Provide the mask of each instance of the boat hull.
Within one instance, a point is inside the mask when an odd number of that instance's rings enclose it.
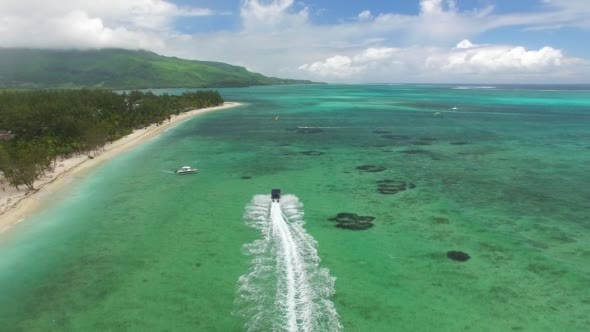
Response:
[[[184,175],[193,174],[197,173],[197,171],[180,171],[182,172],[177,172],[174,174],[180,175]]]

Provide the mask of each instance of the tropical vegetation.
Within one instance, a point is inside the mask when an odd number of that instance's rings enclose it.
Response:
[[[0,48],[0,88],[85,88],[130,89],[187,87],[191,88],[238,87],[262,85],[278,85],[312,83],[308,81],[273,78],[251,72],[244,68],[219,62],[189,60],[162,56],[152,52],[137,50],[111,49],[89,50],[57,50]]]
[[[161,124],[172,116],[188,110],[219,105],[223,103],[223,99],[217,91],[208,91],[188,92],[181,95],[156,95],[150,92],[135,91],[120,93],[104,90],[82,90],[54,90],[8,91],[0,92],[0,129],[10,131],[12,135],[7,139],[0,140],[0,170],[12,186],[33,189],[35,180],[55,167],[57,159],[83,154],[91,157],[108,143],[116,140],[138,129],[154,124]]]

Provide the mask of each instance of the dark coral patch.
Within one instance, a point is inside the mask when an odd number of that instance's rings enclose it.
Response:
[[[309,156],[319,156],[325,154],[325,152],[317,151],[305,151],[301,152],[301,154]]]
[[[399,135],[388,134],[380,136],[385,139],[396,140],[402,140],[409,139],[410,137],[403,135]]]
[[[336,227],[344,229],[353,230],[365,230],[373,227],[375,225],[372,223],[338,223],[336,226]]]
[[[298,127],[296,131],[297,133],[308,134],[319,133],[323,132],[323,130],[318,128],[312,128],[302,127]]]
[[[357,166],[356,169],[359,170],[367,172],[381,172],[385,170],[386,170],[386,168],[382,166],[368,165],[360,165],[362,166]]]
[[[413,149],[407,149],[409,150],[405,150],[399,151],[400,153],[409,154],[429,154],[430,152],[425,150]]]
[[[371,222],[376,218],[372,216],[359,216],[357,220],[358,221],[362,223],[367,223]]]
[[[470,257],[467,253],[460,251],[448,251],[447,253],[447,257],[452,260],[460,262],[464,262],[470,259]]]
[[[358,219],[358,215],[354,213],[340,212],[342,213],[339,213],[334,217],[327,219],[331,221],[344,222],[342,223],[354,222]]]
[[[448,218],[440,217],[433,217],[432,219],[435,224],[448,224],[449,222]]]
[[[253,177],[249,176],[241,176],[240,179],[250,179]]]
[[[412,189],[416,187],[413,183],[409,182],[392,180],[390,179],[380,180],[376,181],[378,187],[377,189],[379,193],[386,195],[390,195],[399,193],[408,189]]]
[[[355,230],[365,230],[370,228],[375,225],[371,222],[376,218],[372,216],[360,216],[355,213],[342,212],[333,217],[328,219],[328,220],[336,222],[336,227],[344,229]]]

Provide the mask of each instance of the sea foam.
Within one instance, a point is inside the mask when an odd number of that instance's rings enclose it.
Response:
[[[260,231],[261,238],[244,246],[244,253],[252,258],[250,271],[239,278],[235,313],[247,320],[246,327],[248,331],[338,331],[342,330],[334,305],[330,298],[334,293],[335,278],[331,276],[328,269],[319,267],[320,261],[317,251],[317,242],[304,230],[303,206],[295,195],[283,195],[280,203],[271,201],[269,195],[255,195],[247,207],[244,218],[248,225]]]

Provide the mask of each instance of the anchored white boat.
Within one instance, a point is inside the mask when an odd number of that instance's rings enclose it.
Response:
[[[184,166],[174,172],[177,174],[181,174],[179,175],[188,174],[193,174],[198,172],[198,170],[197,168],[193,168],[189,166]]]

